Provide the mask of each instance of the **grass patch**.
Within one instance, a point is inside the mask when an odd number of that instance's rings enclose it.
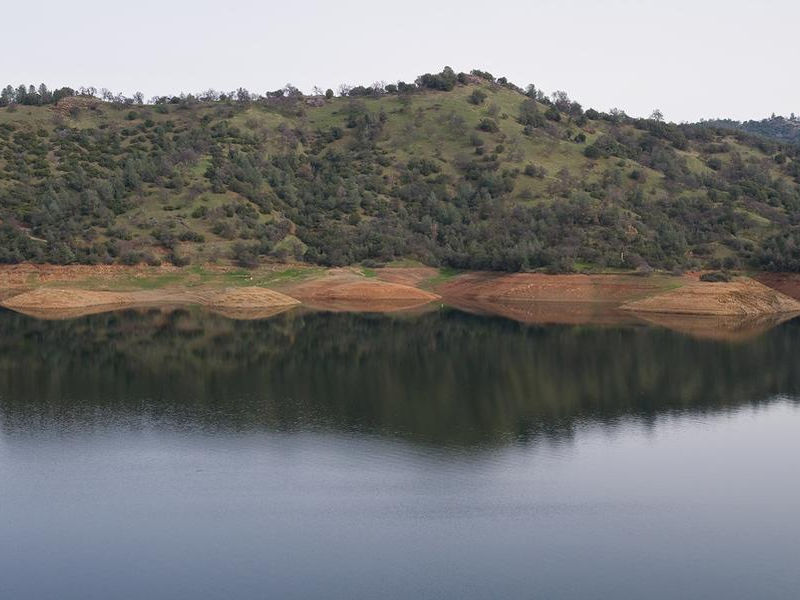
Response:
[[[324,267],[290,267],[279,270],[255,270],[251,271],[245,270],[228,271],[220,274],[222,283],[233,286],[252,286],[267,287],[271,285],[290,283],[314,277],[325,272]]]
[[[440,268],[438,274],[421,282],[420,287],[424,289],[430,290],[446,282],[462,273],[460,270],[444,267],[446,268]]]
[[[165,273],[151,272],[144,271],[135,273],[124,273],[108,277],[101,277],[91,276],[86,278],[69,281],[55,281],[49,282],[43,287],[60,287],[84,289],[90,290],[113,291],[153,290],[184,283],[189,272],[182,271]]]

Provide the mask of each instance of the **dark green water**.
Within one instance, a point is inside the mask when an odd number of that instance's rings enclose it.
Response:
[[[703,341],[655,327],[536,327],[444,310],[414,317],[293,312],[263,321],[236,321],[196,311],[121,312],[62,321],[43,321],[0,311],[0,598],[95,598],[798,598],[800,545],[800,401],[800,321],[789,322],[741,344]]]

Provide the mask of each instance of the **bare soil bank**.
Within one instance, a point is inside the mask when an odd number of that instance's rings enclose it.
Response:
[[[187,268],[161,267],[15,265],[0,267],[0,304],[36,316],[60,318],[133,306],[201,305],[234,318],[264,318],[301,303],[311,308],[339,311],[396,312],[439,307],[439,301],[473,313],[496,315],[526,323],[611,324],[651,322],[705,336],[728,332],[735,337],[747,331],[758,331],[784,318],[751,319],[769,315],[791,315],[800,311],[800,302],[785,295],[784,291],[800,299],[800,277],[780,274],[764,274],[757,277],[767,285],[742,277],[730,283],[702,283],[698,274],[637,276],[624,274],[570,275],[474,273],[451,274],[427,267],[391,267],[375,269],[346,268],[323,270],[302,265],[270,265],[251,271],[219,266]],[[688,319],[691,314],[725,319]]]
[[[798,314],[800,303],[776,290],[747,278],[739,278],[734,282],[721,284],[700,282],[698,272],[680,276],[654,275],[647,277],[632,275],[564,275],[472,273],[456,277],[435,288],[446,303],[466,311],[486,315],[496,315],[530,324],[587,324],[598,325],[647,324],[659,326],[699,338],[733,342],[739,342],[758,335]],[[781,281],[787,291],[794,291],[800,299],[800,277],[784,276],[771,281]]]
[[[788,296],[800,301],[800,274],[790,273],[760,273],[754,276],[755,280]]]
[[[333,269],[318,278],[286,286],[284,291],[311,307],[329,310],[346,311],[388,312],[416,308],[440,299],[440,295],[415,287],[423,281],[418,269],[383,269],[380,275],[368,277],[353,269]],[[407,281],[415,285],[400,283],[396,281]]]
[[[457,277],[436,288],[445,301],[465,299],[485,301],[519,301],[620,304],[661,292],[672,287],[683,285],[693,280],[689,277],[617,275],[613,274],[591,275],[574,274],[554,275],[534,273],[499,274],[495,273],[469,273]]]
[[[45,284],[57,282],[71,282],[89,279],[112,281],[118,278],[145,272],[145,267],[131,267],[120,265],[37,265],[24,263],[12,265],[0,265],[0,289],[19,288],[29,288]],[[164,274],[180,272],[180,268],[171,266],[160,266],[157,271]]]
[[[146,290],[119,292],[53,288],[40,287],[6,299],[3,306],[28,314],[52,318],[64,318],[125,307],[155,305],[200,305],[225,314],[236,315],[240,313],[243,318],[254,318],[251,314],[274,314],[277,309],[283,309],[299,304],[297,300],[273,290],[255,287],[186,290],[180,289]]]
[[[800,302],[754,280],[747,278],[738,278],[732,282],[708,283],[697,281],[675,289],[639,300],[624,304],[621,308],[638,312],[669,314],[680,315],[751,316],[800,312]]]
[[[746,277],[739,277],[735,281],[724,283],[701,282],[698,273],[692,273],[681,276],[654,275],[645,277],[633,275],[567,275],[470,273],[455,278],[436,288],[446,302],[456,305],[468,302],[474,305],[513,307],[522,302],[555,303],[567,306],[601,304],[629,311],[682,315],[748,316],[800,312],[800,302],[768,286]],[[800,280],[795,281],[800,293]]]

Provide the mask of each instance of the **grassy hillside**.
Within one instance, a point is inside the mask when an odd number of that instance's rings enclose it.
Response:
[[[456,268],[581,270],[713,267],[800,270],[800,149],[711,126],[675,125],[583,109],[562,94],[549,98],[482,74],[457,76],[447,71],[408,85],[353,89],[347,97],[305,97],[292,90],[254,99],[247,94],[213,101],[184,96],[149,105],[71,95],[48,105],[10,104],[0,110],[0,261],[172,263],[231,261],[250,267],[266,259],[299,260],[326,265],[383,263],[403,259]]]

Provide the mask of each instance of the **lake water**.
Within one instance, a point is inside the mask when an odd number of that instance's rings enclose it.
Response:
[[[292,312],[262,321],[236,321],[197,311],[127,311],[52,322],[0,311],[0,598],[19,599],[481,598],[652,599],[795,599],[800,597],[800,321],[790,321],[748,341],[704,341],[652,326],[532,326],[444,309],[414,317]]]

